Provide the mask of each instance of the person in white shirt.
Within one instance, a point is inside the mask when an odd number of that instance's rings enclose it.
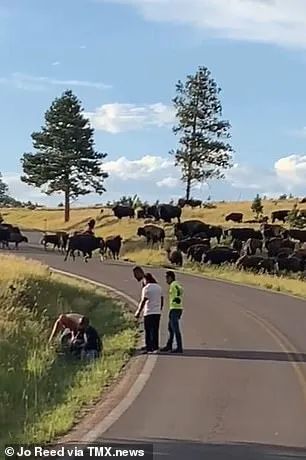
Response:
[[[143,310],[145,335],[145,345],[146,343],[145,353],[157,352],[159,348],[159,329],[161,313],[163,306],[164,298],[163,300],[162,289],[155,279],[150,273],[146,273],[143,278],[144,284],[142,291],[141,300],[138,308],[135,314],[135,318],[139,318]]]

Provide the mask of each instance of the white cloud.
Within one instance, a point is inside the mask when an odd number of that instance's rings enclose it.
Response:
[[[52,66],[59,66],[60,64],[60,62],[58,61],[56,61],[52,63]]]
[[[178,187],[180,184],[180,182],[178,178],[170,176],[168,176],[157,182],[157,186],[160,187],[164,187],[169,188],[169,189]]]
[[[138,9],[147,20],[156,21],[165,21],[188,25],[210,32],[214,36],[235,39],[301,47],[306,47],[306,0],[300,0],[100,0],[100,1],[117,3],[130,5]]]
[[[103,168],[106,171],[111,175],[115,176],[125,181],[130,180],[149,178],[153,179],[157,173],[157,177],[165,171],[166,172],[174,168],[173,163],[169,159],[157,156],[147,155],[139,159],[134,160],[130,160],[125,157],[121,157],[116,160],[112,161],[105,162]]]
[[[263,168],[253,167],[249,165],[241,165],[237,164],[225,174],[227,179],[233,187],[248,189],[268,195],[273,195],[287,192],[291,192],[297,194],[305,194],[306,172],[306,155],[301,155],[293,154],[282,158],[281,158],[274,163],[273,169],[269,170]],[[268,188],[270,192],[265,192]]]
[[[290,184],[290,186],[300,186],[305,185],[306,181],[306,155],[296,155],[295,154],[279,159],[275,164],[275,169],[277,176],[282,182]]]
[[[137,130],[145,127],[154,126],[161,127],[173,123],[175,119],[175,113],[173,108],[162,103],[149,104],[143,105],[112,103],[103,105],[92,112],[87,113],[86,115],[97,130],[100,130],[115,134],[120,132]]]
[[[276,161],[272,168],[266,169],[244,164],[236,164],[231,170],[227,171],[225,181],[214,181],[209,184],[200,184],[193,188],[193,196],[197,198],[206,199],[207,192],[214,199],[220,199],[233,200],[237,199],[237,192],[246,199],[250,199],[257,193],[271,197],[277,197],[284,193],[292,193],[299,196],[305,196],[306,170],[306,155],[295,155],[283,156]],[[136,193],[144,199],[155,201],[156,199],[169,200],[175,191],[175,197],[184,196],[184,186],[179,179],[180,175],[179,169],[175,167],[171,158],[151,155],[146,155],[140,158],[131,160],[123,156],[115,160],[105,162],[103,168],[111,175],[106,183],[107,192],[102,198],[93,194],[84,199],[80,199],[79,203],[85,202],[90,203],[116,199],[123,195],[132,195]],[[9,186],[11,195],[22,201],[30,200],[36,202],[56,205],[63,199],[59,196],[47,197],[38,190],[28,186],[20,181],[20,175],[16,173],[3,173],[3,179]]]
[[[40,190],[29,186],[20,180],[20,174],[7,172],[2,174],[3,183],[4,181],[8,186],[9,190],[9,194],[19,201],[35,201],[42,202],[43,195],[41,194]]]
[[[96,89],[108,89],[112,87],[103,83],[81,80],[72,79],[70,80],[50,78],[49,77],[35,76],[19,73],[14,73],[9,77],[0,77],[0,84],[11,84],[18,88],[18,89],[40,91],[45,90],[48,86],[79,87],[84,87]]]

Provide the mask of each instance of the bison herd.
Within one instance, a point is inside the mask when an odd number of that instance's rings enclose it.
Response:
[[[191,220],[174,224],[175,247],[166,249],[169,261],[178,266],[182,266],[184,260],[204,264],[218,265],[227,264],[233,264],[240,269],[250,269],[254,271],[275,274],[282,272],[304,272],[306,268],[306,249],[302,248],[306,240],[306,230],[293,229],[287,230],[280,225],[263,223],[258,230],[251,228],[233,228],[225,229],[220,226],[211,225],[198,220]],[[147,243],[153,245],[157,243],[163,244],[165,237],[164,230],[160,227],[151,224],[138,228],[137,236],[145,236]]]
[[[56,248],[65,254],[65,262],[70,256],[75,261],[76,251],[78,255],[82,254],[86,263],[92,257],[93,252],[98,250],[102,261],[108,254],[114,259],[119,259],[120,252],[122,244],[122,239],[120,235],[107,237],[106,239],[85,233],[74,232],[74,234],[70,235],[64,232],[58,232],[54,234],[45,234],[40,243],[47,249],[48,245],[52,245],[55,251]]]

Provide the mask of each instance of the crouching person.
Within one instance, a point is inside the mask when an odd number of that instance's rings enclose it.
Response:
[[[82,317],[79,322],[78,331],[72,343],[72,348],[75,348],[75,351],[80,350],[80,359],[90,361],[98,358],[101,356],[103,349],[102,342],[95,328],[89,324],[89,319],[86,317]]]

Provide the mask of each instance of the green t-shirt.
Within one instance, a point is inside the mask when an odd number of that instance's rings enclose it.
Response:
[[[169,309],[183,309],[183,289],[181,285],[176,281],[173,281],[169,287]]]

